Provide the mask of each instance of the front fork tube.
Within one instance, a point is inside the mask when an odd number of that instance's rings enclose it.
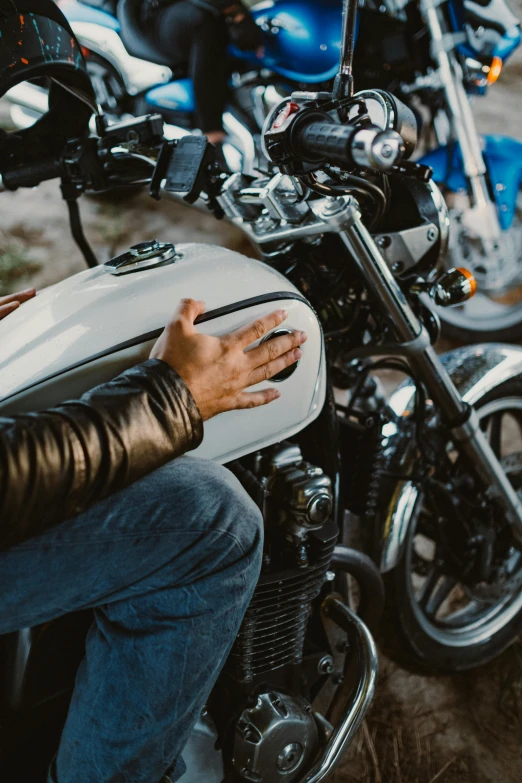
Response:
[[[345,222],[340,237],[357,263],[369,289],[382,303],[398,339],[403,345],[408,344],[408,361],[416,375],[422,380],[442,419],[451,432],[460,449],[468,458],[487,489],[489,495],[496,498],[513,528],[517,541],[522,544],[522,505],[479,424],[476,412],[463,401],[457,389],[431,345],[425,329],[411,308],[403,292],[393,276],[372,237],[364,225],[356,208],[352,206],[349,219]]]
[[[473,204],[481,209],[483,214],[487,209],[488,232],[491,239],[497,239],[500,235],[501,230],[495,205],[490,196],[486,180],[486,167],[482,153],[480,137],[477,131],[468,96],[463,85],[463,75],[461,66],[453,51],[454,43],[448,51],[448,35],[443,28],[437,0],[421,0],[421,4],[430,33],[432,45],[432,56],[436,61],[450,115],[450,121],[459,144],[463,160],[464,172],[469,183]]]

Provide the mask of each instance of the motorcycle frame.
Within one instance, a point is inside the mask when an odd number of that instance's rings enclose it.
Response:
[[[475,410],[462,396],[433,347],[426,329],[415,313],[372,236],[364,225],[356,200],[350,196],[322,199],[312,205],[314,219],[309,215],[294,216],[294,223],[287,226],[285,207],[275,197],[276,186],[267,185],[260,189],[248,188],[234,192],[241,175],[234,175],[218,200],[228,216],[245,230],[253,241],[261,245],[271,242],[282,242],[327,233],[337,233],[352,258],[357,265],[369,291],[377,302],[381,303],[383,313],[392,327],[398,343],[389,345],[389,354],[397,353],[406,357],[415,378],[422,382],[434,404],[441,423],[449,433],[450,439],[467,458],[486,489],[486,494],[498,502],[512,527],[515,539],[522,545],[522,504],[480,426]],[[264,204],[272,218],[267,226],[262,220],[261,231],[249,223],[241,209],[242,201],[245,205]],[[522,350],[513,365],[513,377],[522,371]],[[365,356],[371,355],[371,349],[365,346]],[[483,368],[490,370],[486,359]],[[280,180],[281,175],[276,175],[275,182]]]
[[[442,10],[437,0],[418,0],[431,36],[431,54],[438,67],[438,73],[449,111],[449,118],[453,134],[460,148],[464,173],[472,207],[466,219],[473,234],[481,239],[485,251],[490,257],[489,263],[495,278],[501,276],[498,254],[498,246],[502,229],[495,201],[490,194],[486,180],[487,170],[481,147],[481,139],[477,130],[469,99],[463,84],[463,71],[456,55],[454,37],[451,33],[447,32]]]
[[[341,213],[347,216],[338,224],[341,239],[356,261],[369,289],[383,305],[385,312],[391,323],[399,341],[399,347],[406,356],[415,376],[422,381],[435,405],[442,424],[446,427],[459,450],[467,456],[471,464],[486,487],[486,493],[498,501],[512,526],[514,535],[518,542],[522,544],[522,504],[480,426],[475,410],[463,400],[458,390],[435,352],[425,328],[412,310],[405,295],[390,270],[372,237],[364,225],[353,200],[349,200]]]

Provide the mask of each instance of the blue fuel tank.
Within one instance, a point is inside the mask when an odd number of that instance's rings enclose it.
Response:
[[[320,83],[331,79],[337,74],[342,31],[342,0],[271,0],[256,5],[252,10],[253,16],[263,32],[265,53],[262,65],[290,80],[309,84]],[[246,54],[234,49],[234,55],[244,59]],[[260,60],[254,60],[258,66]],[[253,56],[249,53],[248,60]]]

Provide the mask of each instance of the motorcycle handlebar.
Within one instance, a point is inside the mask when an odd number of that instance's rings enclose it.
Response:
[[[20,187],[35,187],[44,181],[53,179],[58,177],[62,174],[63,168],[61,162],[55,159],[50,159],[43,161],[34,163],[5,172],[0,175],[0,190],[14,190]]]
[[[6,190],[15,190],[22,187],[33,188],[45,181],[66,176],[73,174],[73,179],[77,177],[78,181],[88,186],[92,184],[87,172],[73,172],[63,160],[49,159],[42,161],[36,162],[7,171],[0,172],[0,192]],[[149,160],[142,156],[125,153],[125,167],[123,171],[117,156],[108,164],[105,173],[106,180],[105,185],[109,187],[114,186],[122,186],[143,181],[147,174],[154,165],[154,160]],[[95,150],[93,152],[97,159],[97,164],[100,165],[105,158],[102,153]]]
[[[393,130],[382,130],[374,126],[357,127],[324,121],[314,121],[308,124],[300,123],[294,133],[294,143],[295,151],[304,161],[313,163],[323,160],[345,166],[355,165],[380,171],[387,171],[399,161],[404,151],[404,146],[401,136]]]

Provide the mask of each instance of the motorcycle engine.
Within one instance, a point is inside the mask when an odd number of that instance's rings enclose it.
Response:
[[[262,573],[225,668],[225,675],[233,682],[232,690],[244,694],[228,736],[234,780],[262,783],[292,782],[300,777],[315,755],[318,744],[318,728],[308,699],[316,684],[332,671],[333,665],[325,668],[325,645],[309,650],[308,630],[314,617],[313,604],[325,582],[338,532],[337,525],[332,518],[333,496],[331,480],[321,469],[305,461],[298,445],[281,443],[250,458],[248,463],[235,464],[232,468],[261,509],[265,519],[265,546]]]

